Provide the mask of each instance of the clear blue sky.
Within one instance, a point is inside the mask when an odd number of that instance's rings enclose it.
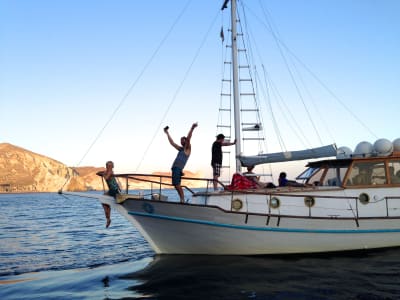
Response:
[[[56,159],[70,166],[81,165],[103,166],[108,159],[114,160],[117,171],[168,171],[176,153],[169,144],[161,128],[169,124],[172,136],[179,142],[179,137],[186,134],[192,122],[199,121],[199,126],[194,133],[192,143],[193,151],[186,169],[202,172],[210,177],[210,148],[215,136],[220,93],[221,45],[219,34],[222,23],[226,23],[228,16],[220,13],[221,1],[212,0],[192,1],[100,1],[0,0],[0,142],[7,142]],[[319,117],[315,121],[324,142],[354,148],[358,142],[365,140],[373,143],[377,137],[392,140],[400,136],[397,123],[400,104],[400,0],[261,0],[244,1],[248,11],[246,17],[253,34],[259,41],[258,50],[263,55],[270,75],[295,113],[301,110],[294,103],[295,93],[277,51],[262,20],[264,16],[260,6],[260,2],[271,16],[280,38],[290,50],[328,86],[330,90],[372,130],[376,136],[372,136],[328,93],[320,89],[313,95]],[[286,147],[295,150],[300,149],[289,133]],[[273,151],[281,151],[272,136],[268,146]],[[316,86],[315,81],[308,86],[311,91]],[[166,35],[176,20],[175,29]],[[308,122],[299,116],[299,124]],[[318,139],[309,138],[318,147]],[[185,75],[193,60],[194,62],[186,78]],[[302,79],[310,79],[307,74]]]

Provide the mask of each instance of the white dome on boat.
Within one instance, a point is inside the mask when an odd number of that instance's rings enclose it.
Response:
[[[373,146],[370,142],[364,141],[362,142],[360,142],[356,147],[354,151],[353,156],[369,157],[372,155],[373,151]]]
[[[393,151],[396,152],[400,152],[400,138],[395,139],[392,143],[393,145]]]
[[[386,156],[390,155],[393,151],[393,146],[392,142],[386,139],[382,138],[383,139],[378,139],[374,144],[374,149],[377,155],[380,156]]]
[[[337,153],[336,158],[339,159],[343,159],[350,158],[353,152],[352,151],[349,147],[344,146],[337,148]]]

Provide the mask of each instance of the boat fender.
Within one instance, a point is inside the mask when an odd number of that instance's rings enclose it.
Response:
[[[315,201],[314,197],[310,196],[306,196],[305,198],[304,196],[304,200],[305,206],[309,207],[313,207],[315,205]]]
[[[237,198],[235,199],[233,199],[231,205],[232,205],[232,209],[237,210],[235,211],[239,211],[243,206],[243,203],[241,199]]]
[[[369,203],[370,202],[370,198],[368,194],[366,193],[361,193],[358,198],[360,202],[361,203],[365,205]]]
[[[270,207],[274,209],[276,209],[280,207],[280,202],[279,198],[275,197],[272,197],[270,201]]]

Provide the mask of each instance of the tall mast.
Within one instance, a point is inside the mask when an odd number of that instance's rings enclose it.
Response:
[[[236,167],[236,171],[239,172],[241,171],[241,165],[240,161],[237,157],[241,151],[241,143],[240,120],[239,86],[238,81],[238,62],[237,39],[237,30],[236,7],[236,0],[231,0],[231,30],[232,30],[231,34],[232,52],[232,63],[233,85],[233,89],[234,119],[234,123],[236,143],[235,145]]]

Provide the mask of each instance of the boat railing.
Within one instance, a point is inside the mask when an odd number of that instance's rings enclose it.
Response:
[[[153,192],[153,190],[157,190],[160,196],[162,193],[162,189],[166,187],[170,188],[174,187],[172,183],[172,176],[168,175],[154,174],[149,174],[129,173],[127,174],[115,174],[115,178],[123,179],[125,180],[124,185],[125,192],[128,194],[129,190],[134,189],[144,189],[141,187],[138,188],[138,184],[134,184],[133,181],[144,183],[149,183],[151,192]],[[214,180],[209,178],[202,178],[188,177],[182,176],[182,188],[189,192],[191,195],[195,194],[194,188],[204,188],[206,193],[213,188],[213,184]],[[221,181],[217,181],[218,185],[222,186],[225,190],[225,186]],[[194,184],[195,181],[198,184]],[[188,183],[191,183],[190,187]]]
[[[319,209],[337,211],[337,212],[344,211],[350,211],[358,227],[358,220],[361,218],[369,218],[367,217],[375,218],[380,217],[384,218],[399,217],[398,212],[400,208],[400,196],[386,196],[379,199],[371,199],[366,193],[362,193],[357,196],[346,196],[312,195],[314,196],[306,195],[289,195],[292,197],[304,197],[304,205],[308,206],[309,216],[310,217],[319,215],[314,213]],[[343,206],[343,208],[333,207],[327,207],[315,205],[319,200],[328,200],[330,199],[347,201],[347,207]],[[343,215],[338,213],[327,215],[332,218],[337,218]],[[367,206],[372,206],[376,205],[374,210],[368,209],[366,211]],[[277,196],[278,194],[273,195]]]
[[[379,199],[369,196],[365,192],[355,196],[335,195],[326,195],[322,189],[319,194],[317,189],[313,194],[305,193],[302,191],[288,193],[279,189],[261,190],[228,190],[224,184],[218,181],[218,184],[223,187],[223,193],[215,193],[213,186],[214,179],[207,178],[182,177],[182,187],[193,196],[200,196],[204,197],[204,205],[218,205],[218,199],[226,201],[226,196],[230,195],[229,205],[227,208],[233,211],[248,213],[264,213],[268,215],[278,215],[282,217],[290,215],[289,211],[292,206],[298,207],[299,201],[294,204],[290,199],[301,199],[305,208],[306,216],[310,217],[353,218],[358,225],[358,219],[368,217],[398,217],[399,215],[393,212],[400,210],[400,197],[394,196],[385,196]],[[119,181],[124,180],[124,182],[121,186],[126,194],[133,190],[150,190],[150,195],[155,195],[161,197],[155,200],[162,200],[163,189],[173,187],[172,182],[172,176],[159,174],[148,174],[131,173],[127,174],[115,174]],[[253,205],[247,202],[247,194],[253,197],[258,194],[260,197],[265,199],[265,211],[261,212],[258,208],[255,212],[251,207]],[[233,201],[239,198],[246,203],[241,210],[235,209],[232,205]],[[330,199],[337,203],[337,201],[343,201],[343,205],[330,205]],[[365,210],[364,207],[376,205],[377,210]],[[211,198],[217,200],[217,202],[213,201],[209,202]],[[274,208],[274,203],[278,203],[278,207]],[[144,187],[143,183],[149,184],[149,186]],[[238,194],[245,196],[237,198]]]

